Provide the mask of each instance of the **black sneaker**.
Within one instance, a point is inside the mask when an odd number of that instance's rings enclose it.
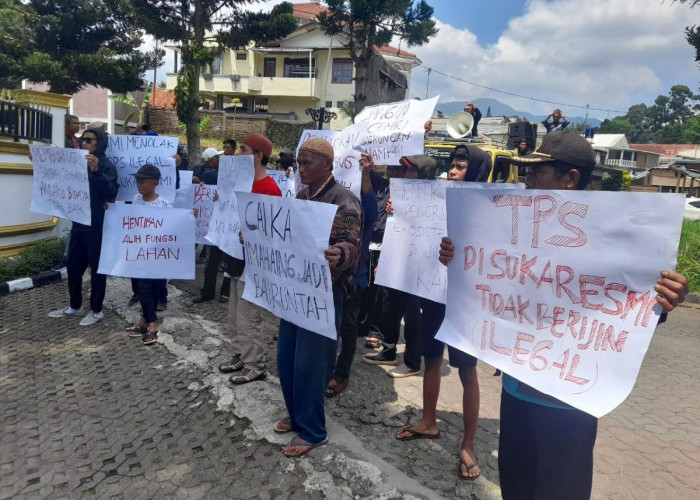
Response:
[[[397,365],[397,357],[396,348],[392,348],[388,349],[384,348],[378,353],[365,354],[362,361],[368,364],[379,365]]]
[[[244,368],[244,363],[239,357],[234,360],[233,358],[230,362],[222,364],[218,366],[218,370],[222,373],[231,373],[239,371]]]
[[[51,268],[52,271],[60,271],[66,268],[67,266],[67,260],[65,257]]]

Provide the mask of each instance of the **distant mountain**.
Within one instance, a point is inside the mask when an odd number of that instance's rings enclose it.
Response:
[[[485,117],[489,106],[491,107],[491,116],[523,116],[529,121],[539,123],[547,116],[541,115],[536,115],[526,112],[516,110],[510,106],[495,99],[487,98],[473,99],[475,106],[481,110],[483,116]],[[465,101],[454,101],[452,102],[439,102],[435,109],[448,116],[460,111],[464,111]],[[567,116],[566,117],[572,124],[584,122],[584,116]],[[601,120],[589,116],[586,123],[595,127],[600,126]]]

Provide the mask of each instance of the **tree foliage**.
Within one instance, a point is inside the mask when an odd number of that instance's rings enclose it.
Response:
[[[604,120],[598,130],[601,133],[624,133],[632,143],[673,143],[698,142],[689,139],[696,137],[695,133],[700,119],[697,115],[700,110],[700,95],[693,94],[689,87],[682,85],[673,85],[667,95],[659,95],[653,105],[638,104],[630,107],[626,115]]]
[[[191,153],[191,161],[197,161],[200,149],[199,80],[202,66],[211,63],[216,55],[224,48],[246,47],[250,42],[258,44],[281,38],[292,32],[296,27],[292,5],[287,2],[277,5],[268,14],[252,12],[244,9],[255,0],[131,0],[139,25],[158,39],[174,41],[179,44],[181,66],[178,73],[175,93],[178,119],[186,125],[188,148]]]
[[[153,83],[151,82],[147,88],[142,99],[141,103],[138,103],[131,92],[127,92],[125,96],[109,96],[110,99],[134,108],[126,117],[123,123],[123,127],[124,131],[128,131],[129,124],[135,116],[137,119],[138,123],[144,123],[145,119],[145,114],[148,108],[148,104],[153,88]]]
[[[16,84],[24,78],[34,82],[47,82],[52,92],[71,94],[88,85],[99,85],[119,93],[135,90],[142,86],[142,74],[148,68],[153,66],[153,56],[138,50],[142,43],[141,32],[136,28],[133,14],[127,2],[120,0],[92,0],[88,2],[80,2],[72,0],[1,0],[0,27],[2,31],[0,46],[0,75],[7,75],[3,80],[4,84]]]
[[[413,0],[326,0],[330,11],[319,14],[318,20],[323,30],[327,35],[334,36],[344,34],[347,39],[346,44],[356,68],[354,104],[358,112],[364,106],[369,94],[367,72],[372,58],[376,57],[374,48],[388,44],[394,39],[398,39],[410,46],[422,45],[438,32],[432,17],[434,9],[423,0],[418,1],[414,6]]]

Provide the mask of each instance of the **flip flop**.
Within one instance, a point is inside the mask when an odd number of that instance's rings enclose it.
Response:
[[[317,443],[311,443],[304,440],[297,436],[291,440],[288,446],[308,446],[309,448],[305,451],[299,454],[290,454],[283,451],[283,453],[286,457],[293,458],[300,457],[305,455],[314,448],[324,445],[328,442],[328,437],[321,441]]]
[[[480,473],[476,476],[471,477],[469,476],[464,476],[461,469],[461,465],[465,466],[467,473],[475,467],[479,465],[476,459],[473,463],[469,464],[460,456],[457,471],[458,476],[462,479],[471,481],[477,479],[482,474]]]
[[[404,441],[408,441],[418,439],[436,439],[440,437],[440,430],[435,434],[431,434],[418,431],[414,429],[410,426],[405,426],[400,428],[398,432],[407,432],[411,435],[402,437],[395,436],[397,440]]]
[[[285,417],[275,422],[273,429],[274,433],[283,434],[295,431],[291,425],[291,421],[290,417]],[[284,427],[281,426],[288,426],[288,428]]]

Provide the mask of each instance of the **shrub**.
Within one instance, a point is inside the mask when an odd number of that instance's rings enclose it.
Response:
[[[286,148],[295,149],[301,137],[303,130],[308,129],[313,129],[317,126],[313,122],[299,123],[294,123],[270,119],[267,121],[265,134],[271,141],[274,145],[280,148]]]
[[[631,176],[629,172],[616,170],[617,171],[608,172],[602,180],[601,186],[603,191],[624,191],[628,190],[631,183]]]
[[[0,281],[7,281],[36,275],[51,268],[54,264],[60,260],[63,254],[65,246],[65,239],[50,239],[48,240],[41,240],[24,250],[16,256],[3,259],[0,259]]]
[[[688,280],[690,292],[695,293],[700,293],[700,221],[696,221],[684,220],[683,223],[679,247],[677,267],[678,272],[686,276]]]

